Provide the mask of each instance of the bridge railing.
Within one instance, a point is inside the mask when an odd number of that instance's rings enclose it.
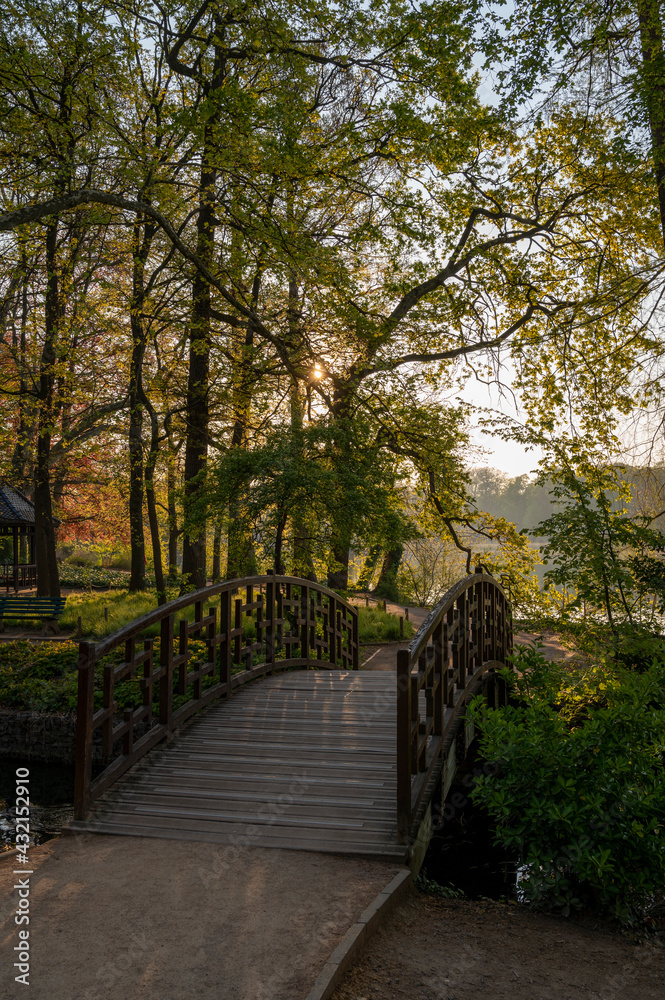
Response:
[[[444,754],[448,753],[456,720],[472,693],[478,690],[484,674],[506,664],[506,658],[512,647],[512,632],[510,608],[501,585],[491,576],[478,570],[451,588],[429,615],[406,650],[399,650],[397,656],[397,802],[398,832],[403,843],[407,841],[415,817]]]
[[[271,574],[219,583],[185,595],[146,614],[98,643],[80,642],[79,653],[75,794],[75,819],[84,819],[93,801],[139,759],[197,711],[252,679],[293,667],[329,667],[358,670],[358,610],[322,585],[296,578]],[[99,754],[106,767],[92,779],[93,753]],[[146,631],[154,633],[159,628],[159,637],[146,637]],[[118,699],[133,706],[119,709]]]

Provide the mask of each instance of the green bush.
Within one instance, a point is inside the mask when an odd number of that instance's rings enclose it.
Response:
[[[119,569],[105,569],[97,566],[83,565],[76,565],[68,562],[59,564],[59,575],[61,587],[86,589],[93,588],[126,589],[129,581],[129,574]],[[146,585],[150,590],[155,588],[154,574],[146,574]]]
[[[23,710],[50,712],[68,712],[76,710],[78,648],[75,642],[41,643],[36,645],[24,640],[0,644],[0,706]]]
[[[26,711],[66,713],[76,712],[78,683],[78,645],[74,642],[43,643],[36,645],[25,640],[0,644],[0,707]],[[140,707],[143,697],[138,678],[117,683],[113,693],[119,709]],[[103,670],[106,663],[120,664],[125,651],[120,647],[95,667],[95,710],[102,707],[102,692]],[[189,644],[190,656],[189,671],[205,659],[206,645],[202,640],[190,639]],[[177,693],[178,673],[176,669],[174,679],[174,708],[178,707],[191,698],[191,690],[183,696]],[[217,682],[215,676],[207,675],[203,682],[204,689]],[[155,661],[159,660],[159,637],[154,641]],[[153,690],[153,702],[158,702],[159,688],[156,684]],[[174,653],[178,653],[178,639],[174,643]]]
[[[358,610],[359,614],[359,642],[364,643],[379,643],[400,640],[400,634],[399,617],[376,608],[359,606]],[[409,639],[414,633],[413,625],[408,621],[404,620],[404,638]]]
[[[528,902],[564,912],[588,906],[627,925],[642,921],[665,890],[665,661],[662,657],[641,673],[599,660],[589,667],[575,667],[547,662],[538,648],[518,649],[514,658],[519,674],[512,681],[517,703],[499,710],[490,710],[477,698],[471,711],[481,731],[481,754],[498,767],[478,779],[471,796],[486,809],[496,825],[496,841],[520,854],[523,876],[519,886]]]

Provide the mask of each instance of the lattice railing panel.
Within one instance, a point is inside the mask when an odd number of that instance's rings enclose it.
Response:
[[[218,584],[178,599],[144,616],[100,643],[80,643],[75,809],[78,819],[86,813],[92,800],[157,742],[217,697],[228,696],[235,687],[259,676],[291,667],[334,667],[357,670],[359,653],[357,609],[323,586],[294,578],[269,575]],[[93,744],[98,745],[107,768],[92,781]],[[146,630],[158,630],[159,636],[145,636]]]
[[[398,703],[397,720],[398,825],[401,837],[405,839],[428,782],[443,753],[447,729],[446,712],[449,718],[465,703],[467,691],[481,683],[483,672],[505,663],[512,644],[510,609],[500,584],[489,575],[478,571],[450,589],[420,628],[408,649],[398,651],[397,676]]]

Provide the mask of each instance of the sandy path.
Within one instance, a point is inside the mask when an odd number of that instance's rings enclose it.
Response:
[[[85,835],[60,838],[30,852],[34,874],[30,875],[30,997],[34,1000],[296,1000],[305,997],[331,953],[351,925],[400,868],[391,863],[298,852],[137,838]],[[6,857],[0,864],[0,997],[22,997],[23,986],[13,981],[19,929],[13,921],[18,899],[14,860]]]
[[[485,901],[445,901],[415,893],[401,904],[369,944],[367,954],[350,970],[331,1000],[662,1000],[665,977],[665,951],[657,939],[639,943],[609,928],[588,921],[582,923],[535,913],[516,905]]]

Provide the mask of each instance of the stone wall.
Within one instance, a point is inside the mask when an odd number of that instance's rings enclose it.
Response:
[[[74,763],[76,754],[76,714],[54,714],[2,709],[0,713],[0,759],[8,757],[47,762]],[[93,763],[98,764],[109,763],[101,754],[101,733],[98,729],[93,735]],[[139,736],[145,727],[137,727]]]
[[[4,710],[0,710],[0,757],[18,757],[28,760],[73,763],[75,759],[76,731],[76,716],[25,711]]]

